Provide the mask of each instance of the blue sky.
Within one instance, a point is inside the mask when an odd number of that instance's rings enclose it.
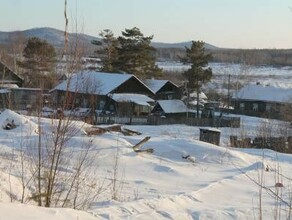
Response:
[[[234,48],[292,48],[292,0],[68,0],[69,32],[75,32],[77,26],[77,31],[96,36],[104,29],[111,29],[118,37],[123,29],[137,26],[146,36],[154,35],[153,41],[160,42],[180,42],[192,40],[201,40],[219,47]],[[37,27],[52,27],[63,30],[64,28],[64,0],[0,0],[0,31],[22,30]]]

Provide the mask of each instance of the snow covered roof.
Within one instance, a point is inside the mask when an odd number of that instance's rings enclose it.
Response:
[[[203,130],[217,132],[221,133],[220,132],[222,131],[216,128],[210,127],[201,127],[198,129]]]
[[[6,89],[0,89],[0,94],[10,93],[10,90]]]
[[[161,80],[151,79],[147,79],[146,81],[145,79],[145,84],[155,93],[157,93],[165,84],[169,82],[176,86],[175,84],[168,80]]]
[[[147,79],[146,81],[145,79],[145,84],[155,93],[159,91],[168,81],[169,80],[161,80]]]
[[[139,94],[131,94],[127,93],[119,94],[116,93],[112,95],[111,98],[117,102],[131,102],[135,103],[139,105],[149,106],[149,103],[147,102],[154,102],[154,100],[145,95]]]
[[[257,85],[248,85],[240,90],[236,93],[234,93],[232,97],[233,99],[250,100],[254,100],[272,102],[287,103],[292,103],[292,88],[283,88],[271,86]]]
[[[20,87],[16,84],[12,83],[6,83],[2,84],[1,82],[0,87],[3,88],[18,88]]]
[[[199,99],[207,99],[207,97],[205,93],[204,92],[200,92],[199,95]],[[190,94],[191,99],[192,98],[196,98],[197,96],[197,92],[193,92],[191,93]]]
[[[68,91],[73,92],[83,93],[86,94],[90,93],[91,94],[106,95],[128,80],[132,77],[134,77],[138,80],[134,75],[128,74],[108,73],[92,71],[87,71],[83,72],[77,73],[70,77],[65,81],[56,86],[53,90],[57,90],[66,91],[68,88]]]
[[[183,113],[187,111],[187,108],[183,101],[179,100],[160,100],[156,102],[160,105],[160,106],[164,112],[165,113]]]
[[[7,67],[9,66],[5,65],[3,61],[0,61],[0,74],[2,71],[3,78],[1,80],[2,83],[17,83],[21,82],[21,83],[25,80],[9,68]],[[9,76],[10,73],[10,78]]]

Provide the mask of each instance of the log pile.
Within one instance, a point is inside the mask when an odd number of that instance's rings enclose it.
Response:
[[[145,143],[150,140],[150,139],[152,137],[148,136],[146,137],[139,142],[131,148],[137,153],[144,152],[149,153],[153,153],[154,151],[154,149],[152,148],[145,149],[141,149],[141,148],[143,145]]]
[[[96,126],[88,127],[83,129],[84,133],[89,136],[94,135],[101,135],[107,132],[119,132],[126,136],[142,135],[141,134],[143,133],[126,128],[122,128],[121,125],[113,125],[109,126],[105,126],[101,127],[102,126]],[[152,137],[148,136],[144,138],[132,147],[133,151],[137,153],[143,153],[143,152],[152,154],[154,151],[154,149],[153,148],[141,149],[146,142],[150,140],[150,138]]]
[[[107,132],[119,132],[126,136],[142,135],[141,134],[143,133],[126,128],[125,128],[120,125],[111,125],[109,126],[97,126],[87,127],[83,129],[84,133],[89,136],[92,135],[101,135]]]

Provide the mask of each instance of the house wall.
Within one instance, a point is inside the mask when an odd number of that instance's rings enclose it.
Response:
[[[0,96],[0,107],[1,109],[10,108],[11,103],[10,94],[11,93],[1,93]]]
[[[21,110],[34,109],[40,104],[40,100],[42,103],[42,95],[44,92],[44,91],[40,89],[26,88],[19,88],[17,89],[11,89],[10,98],[11,107],[12,109]]]
[[[99,110],[104,110],[106,107],[107,99],[109,99],[105,96],[103,95],[85,94],[76,93],[68,92],[67,95],[65,91],[60,91],[56,90],[51,93],[53,98],[53,107],[57,108],[61,108],[70,109],[79,107],[86,108],[93,108]],[[65,104],[66,106],[63,105]]]
[[[150,113],[152,108],[150,107],[152,106],[144,106],[133,103],[127,102],[116,102],[113,100],[107,100],[106,106],[105,106],[104,110],[110,112],[114,113],[117,116],[129,116],[127,117],[136,116],[148,116]]]

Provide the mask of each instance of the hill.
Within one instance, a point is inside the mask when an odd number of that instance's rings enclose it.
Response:
[[[41,28],[35,28],[22,31],[2,32],[0,30],[0,44],[5,45],[9,44],[14,36],[19,36],[26,39],[32,37],[37,37],[45,40],[56,48],[57,50],[63,48],[65,40],[64,31],[59,30],[53,28],[43,27]],[[91,47],[91,41],[99,39],[99,38],[80,33],[68,33],[68,36],[69,42],[74,42],[78,39],[79,45],[83,46],[86,50]],[[93,51],[88,49],[87,53],[92,53]]]
[[[46,27],[42,27],[40,28],[35,28],[22,31],[4,32],[0,32],[0,44],[9,44],[10,41],[11,43],[11,36],[16,35],[21,35],[26,38],[33,37],[37,37],[43,39],[47,41],[51,44],[56,47],[63,47],[64,41],[64,31],[59,30],[57,29]],[[90,46],[92,40],[96,40],[101,38],[80,33],[69,33],[68,35],[71,42],[78,38],[82,44],[83,45]],[[191,44],[191,41],[186,41],[188,42],[173,43],[153,42],[152,45],[156,48],[174,48],[183,49],[187,46],[188,48]],[[206,48],[209,49],[218,49],[217,47],[210,44],[206,43]]]
[[[170,43],[154,42],[153,41],[152,46],[156,48],[170,48],[185,49],[185,47],[190,47],[192,43],[192,41],[185,41],[187,42],[174,43]],[[215,50],[219,49],[219,48],[213,45],[206,43],[205,44],[205,48],[209,50]]]

